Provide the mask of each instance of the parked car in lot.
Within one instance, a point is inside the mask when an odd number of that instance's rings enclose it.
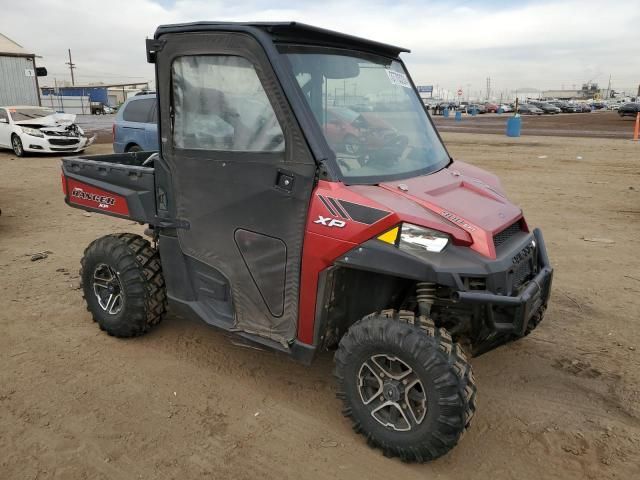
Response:
[[[627,103],[618,108],[618,113],[621,117],[630,116],[635,117],[640,111],[640,103]]]
[[[0,108],[0,148],[11,148],[16,156],[21,157],[28,152],[50,153],[67,152],[81,152],[95,141],[95,135],[88,137],[82,129],[75,123],[76,115],[70,114],[58,113],[49,108],[33,106],[9,106]]]
[[[101,102],[91,102],[91,114],[98,115],[110,114],[115,113],[115,110],[109,106]]]
[[[539,108],[534,105],[530,104],[520,104],[517,111],[522,115],[541,115],[545,112]]]
[[[581,103],[583,104],[578,104],[578,108],[579,107],[581,112],[584,113],[590,113],[592,110],[592,106],[586,103]]]
[[[482,114],[486,113],[486,109],[484,105],[480,104],[468,104],[465,109],[466,113],[470,114],[474,111],[474,109],[477,114]]]
[[[439,104],[438,105],[438,110],[441,115],[445,109],[447,109],[451,112],[452,112],[456,111],[457,107],[456,103],[450,102],[443,102]]]
[[[121,153],[141,151],[158,151],[157,116],[156,95],[155,94],[139,95],[131,97],[119,108],[113,127],[113,149],[115,153]]]
[[[487,113],[495,113],[498,111],[499,107],[500,106],[494,103],[487,102],[484,106]]]
[[[374,112],[356,112],[350,108],[344,107],[329,107],[327,111],[327,123],[324,128],[328,143],[337,150],[353,156],[367,155],[366,149],[379,149],[406,141],[406,137],[401,138],[390,124]]]
[[[507,104],[501,104],[499,108],[505,113],[513,112],[513,108],[511,105]]]
[[[551,102],[547,102],[549,103],[559,108],[560,108],[563,113],[577,113],[582,111],[582,109],[577,105],[572,103],[561,101],[555,101]]]
[[[544,111],[543,112],[543,113],[548,114],[557,114],[561,113],[561,109],[558,107],[549,103],[545,102],[535,101],[534,103],[533,101],[529,103]]]

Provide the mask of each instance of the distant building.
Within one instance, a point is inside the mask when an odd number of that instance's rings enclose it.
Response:
[[[64,84],[59,86],[52,87],[48,86],[42,87],[43,102],[47,104],[46,96],[55,95],[66,97],[89,97],[90,102],[97,102],[114,107],[120,105],[130,96],[143,90],[148,90],[149,86],[149,82],[143,82],[139,83],[113,84],[72,85],[72,86]]]
[[[540,94],[545,98],[553,98],[561,100],[575,100],[586,99],[601,98],[602,93],[597,84],[584,84],[580,90],[552,90],[544,91]]]
[[[40,105],[38,84],[35,61],[35,54],[30,53],[21,46],[4,35],[0,34],[0,105]]]

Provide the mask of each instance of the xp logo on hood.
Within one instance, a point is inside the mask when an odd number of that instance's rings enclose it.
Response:
[[[345,221],[340,220],[327,217],[319,216],[317,217],[319,218],[315,220],[314,223],[319,224],[330,227],[336,227],[341,228],[345,227],[346,223]]]
[[[79,199],[88,200],[98,203],[98,208],[108,208],[111,206],[115,205],[116,200],[114,197],[87,192],[80,188],[76,187],[71,191],[71,196]]]

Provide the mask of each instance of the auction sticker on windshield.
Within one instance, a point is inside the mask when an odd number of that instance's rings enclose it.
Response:
[[[386,69],[387,74],[391,83],[397,85],[407,88],[412,88],[407,76],[404,73],[398,72],[392,70]]]

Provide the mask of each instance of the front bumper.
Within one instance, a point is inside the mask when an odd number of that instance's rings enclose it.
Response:
[[[53,153],[58,153],[62,152],[69,153],[73,153],[81,151],[85,149],[95,142],[96,135],[89,137],[82,135],[77,137],[69,136],[52,136],[46,135],[43,137],[38,137],[27,134],[22,134],[21,139],[24,150],[30,152]]]
[[[486,258],[465,246],[449,245],[441,253],[423,252],[407,252],[379,240],[369,240],[336,260],[336,266],[358,269],[419,282],[431,282],[448,289],[450,296],[443,299],[452,315],[462,321],[469,319],[470,325],[467,331],[472,341],[474,355],[479,355],[525,334],[539,323],[549,300],[553,274],[542,233],[537,228],[531,233],[521,231],[497,248],[497,255],[495,259]]]
[[[484,305],[485,309],[486,321],[491,329],[498,333],[512,334],[518,336],[524,335],[530,322],[536,315],[540,315],[547,305],[550,295],[553,273],[553,269],[550,264],[541,231],[536,228],[533,233],[536,241],[537,275],[522,286],[520,293],[512,296],[499,295],[484,291],[458,291],[454,293],[454,299],[460,302]],[[512,311],[511,321],[507,322],[496,321],[495,311],[498,306]]]

